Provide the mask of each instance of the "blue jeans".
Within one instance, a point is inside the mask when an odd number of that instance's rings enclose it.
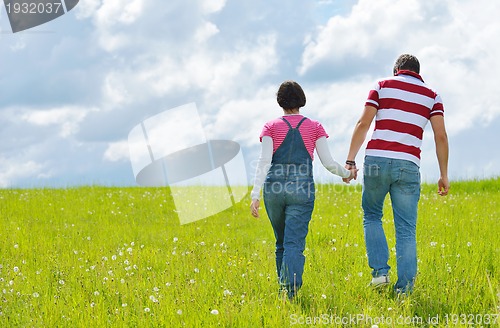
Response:
[[[315,194],[315,189],[314,182],[312,177],[299,176],[268,177],[264,184],[263,195],[265,205],[267,213],[273,228],[276,240],[276,267],[280,285],[286,289],[290,298],[294,296],[296,292],[302,285],[302,277],[304,268],[305,260],[303,253],[305,245],[308,228],[314,206]]]
[[[419,167],[414,163],[410,161],[370,156],[366,156],[364,164],[364,178],[362,198],[362,207],[364,212],[363,225],[369,265],[372,269],[372,276],[376,277],[388,274],[390,268],[388,264],[389,252],[386,237],[382,225],[383,205],[386,194],[390,195],[393,210],[396,238],[396,256],[398,279],[394,287],[398,292],[412,292],[417,269],[416,240],[417,208],[420,195],[420,176]]]

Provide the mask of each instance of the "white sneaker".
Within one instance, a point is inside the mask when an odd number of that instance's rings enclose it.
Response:
[[[381,276],[372,278],[372,280],[370,284],[371,287],[382,287],[388,285],[390,282],[389,278],[387,275],[383,275]]]

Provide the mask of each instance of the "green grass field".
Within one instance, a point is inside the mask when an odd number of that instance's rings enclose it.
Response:
[[[450,196],[438,197],[435,185],[424,185],[419,209],[418,238],[419,271],[414,294],[404,299],[396,299],[389,289],[380,291],[367,288],[371,276],[364,250],[360,186],[318,185],[316,202],[307,242],[304,285],[295,301],[291,303],[278,300],[274,256],[274,237],[264,209],[259,220],[250,216],[248,198],[232,208],[209,218],[180,226],[168,188],[124,188],[90,187],[59,189],[0,189],[0,327],[278,327],[323,325],[377,327],[441,327],[500,326],[500,178],[486,181],[453,182]],[[395,247],[390,203],[387,199],[385,225],[390,247]],[[395,261],[393,248],[391,254],[392,277],[395,281]]]

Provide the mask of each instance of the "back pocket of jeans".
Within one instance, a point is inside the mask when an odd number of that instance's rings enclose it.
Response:
[[[420,173],[418,169],[417,170],[405,168],[400,168],[400,177],[398,181],[402,191],[407,194],[418,194],[420,191]]]

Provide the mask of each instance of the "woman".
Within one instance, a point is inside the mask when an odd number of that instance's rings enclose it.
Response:
[[[306,105],[306,97],[300,85],[293,81],[284,81],[277,92],[277,102],[283,110],[283,116],[266,123],[260,136],[262,144],[261,154],[257,165],[252,193],[251,213],[255,217],[259,217],[260,195],[261,187],[264,181],[263,195],[266,211],[273,227],[276,240],[276,263],[279,282],[282,290],[286,291],[288,298],[293,298],[298,290],[302,285],[302,277],[305,259],[303,253],[310,220],[314,205],[315,195],[315,190],[312,165],[313,155],[315,149],[324,167],[332,173],[341,177],[347,182],[356,177],[357,170],[348,170],[332,159],[326,140],[328,136],[321,124],[300,114],[300,108]]]

